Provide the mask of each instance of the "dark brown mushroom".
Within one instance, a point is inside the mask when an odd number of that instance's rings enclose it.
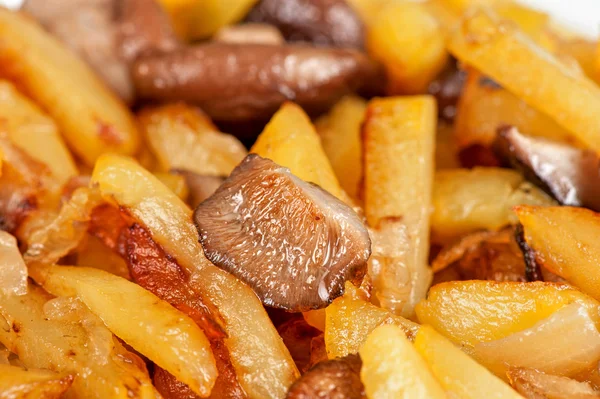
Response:
[[[291,174],[290,170],[252,153],[247,156],[213,195],[202,203],[195,211],[194,218],[205,254],[212,263],[233,274],[251,286],[265,305],[295,312],[326,307],[333,299],[343,294],[345,281],[359,282],[365,272],[367,260],[370,255],[370,239],[366,228],[357,214],[348,206],[316,185],[307,183]]]
[[[449,122],[453,122],[456,114],[456,108],[466,80],[466,72],[458,67],[457,62],[454,60],[428,87],[428,93],[436,97],[438,105],[438,110],[440,118]]]
[[[132,75],[138,95],[143,99],[163,101],[185,101],[198,105],[214,119],[221,121],[247,121],[268,119],[286,101],[291,100],[299,104],[309,113],[318,113],[326,110],[345,95],[377,81],[380,75],[380,68],[360,52],[351,50],[316,48],[302,45],[285,45],[281,46],[253,44],[213,43],[183,48],[167,54],[158,54],[140,58],[133,67]]]
[[[262,0],[250,11],[246,21],[271,24],[277,27],[288,41],[307,41],[318,45],[355,48],[362,48],[364,44],[364,28],[362,22],[358,16],[345,0]]]
[[[595,211],[600,211],[600,161],[595,152],[574,147],[567,144],[555,142],[540,138],[529,137],[522,134],[514,127],[501,127],[493,147],[499,156],[525,173],[526,177],[546,191],[558,201],[564,205],[585,207]]]
[[[275,27],[271,25],[259,23],[246,23],[244,24],[230,25],[222,28],[213,36],[212,40],[219,42],[245,44],[251,43],[256,44],[282,45],[285,41],[280,31]]]
[[[363,384],[360,378],[360,371],[362,364],[359,355],[348,355],[347,357],[321,362],[315,366],[294,383],[288,390],[287,399],[312,399],[316,398],[329,399],[362,399],[366,398]]]
[[[194,209],[215,192],[225,179],[225,177],[208,175],[202,175],[189,171],[181,169],[174,169],[170,172],[183,176],[189,191],[187,203]]]

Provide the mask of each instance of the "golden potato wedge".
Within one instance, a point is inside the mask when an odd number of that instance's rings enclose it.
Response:
[[[430,325],[454,342],[471,348],[481,342],[486,342],[506,337],[511,334],[531,327],[560,309],[572,303],[577,302],[585,306],[594,320],[598,321],[598,302],[585,294],[566,285],[538,282],[530,283],[475,281],[456,281],[439,284],[431,288],[427,299],[419,304],[416,309],[418,318],[421,323]]]
[[[205,257],[198,240],[198,233],[192,222],[192,212],[174,193],[130,158],[114,155],[105,155],[98,160],[92,178],[106,198],[110,198],[131,215],[148,230],[152,238],[190,274],[189,282],[209,304],[218,310],[223,320],[223,327],[227,336],[225,340],[238,380],[250,398],[283,397],[288,388],[299,375],[296,366],[258,298],[250,288],[231,275],[212,265]]]
[[[12,142],[34,159],[46,165],[57,180],[59,185],[63,185],[72,177],[78,174],[75,163],[62,138],[54,121],[44,114],[42,110],[19,92],[10,82],[0,79],[0,127],[6,130]]]
[[[286,103],[281,108],[272,118],[258,138],[250,152],[272,160],[279,165],[289,168],[294,175],[306,181],[315,183],[340,199],[344,199],[345,195],[321,144],[319,136],[307,115],[299,106],[293,103]]]
[[[156,157],[160,168],[164,172],[174,169],[185,169],[199,174],[223,176],[228,175],[247,154],[245,147],[235,137],[220,132],[200,109],[179,103],[152,108],[147,108],[140,113],[138,117],[141,128],[144,132],[149,146]]]
[[[53,295],[79,298],[92,312],[97,315],[112,332],[137,351],[190,387],[195,393],[203,397],[209,396],[217,376],[215,361],[208,339],[204,333],[193,320],[153,294],[136,284],[102,270],[82,267],[52,266],[30,265],[29,270],[33,279]]]
[[[592,399],[597,397],[597,391],[592,388],[591,384],[584,382],[580,382],[570,378],[551,375],[532,369],[520,368],[513,368],[508,371],[508,377],[513,387],[526,398],[534,398],[538,397],[554,399]]]
[[[430,326],[424,325],[419,330],[415,338],[414,345],[418,353],[424,358],[433,374],[440,383],[445,391],[454,395],[459,398],[470,399],[490,398],[505,399],[515,399],[522,398],[510,386],[495,376],[458,348],[450,341],[437,332]]]
[[[0,398],[5,399],[59,399],[69,388],[73,381],[73,376],[68,374],[58,374],[50,371],[34,369],[25,370],[20,367],[0,364]]]
[[[432,197],[433,211],[431,218],[432,240],[441,243],[448,242],[460,236],[479,230],[497,230],[506,225],[516,222],[516,217],[511,210],[513,206],[521,204],[544,205],[550,205],[555,202],[542,191],[524,180],[523,176],[516,172],[511,170],[497,168],[476,168],[472,169],[463,169],[443,170],[436,173]]]
[[[194,0],[159,0],[160,3],[169,14],[174,28],[176,32],[181,38],[189,40],[196,39],[202,39],[210,36],[217,32],[221,27],[235,23],[242,19],[258,0],[204,0],[200,1]]]
[[[497,128],[503,125],[513,125],[530,135],[562,141],[573,141],[571,134],[556,123],[552,118],[529,106],[522,100],[497,84],[474,69],[470,68],[468,72],[468,77],[457,107],[457,113],[455,121],[455,138],[459,148],[465,148],[475,144],[487,146],[491,145],[497,135]]]
[[[155,174],[156,177],[175,194],[181,199],[185,201],[189,195],[189,191],[184,176],[176,174],[170,173],[160,172]]]
[[[573,39],[567,39],[559,40],[558,48],[556,51],[560,56],[565,55],[570,57],[577,61],[579,65],[588,77],[600,84],[600,80],[597,74],[596,63],[598,41],[593,41],[580,38]]]
[[[600,232],[600,215],[587,209],[572,207],[550,207],[520,206],[515,209],[518,217],[524,228],[525,239],[534,252],[538,262],[550,270],[592,297],[600,300],[600,246],[596,238]]]
[[[553,118],[557,123],[570,132],[579,140],[595,150],[600,150],[600,126],[597,122],[597,117],[600,113],[600,87],[579,72],[563,64],[549,53],[537,45],[512,24],[501,22],[497,16],[488,11],[479,10],[465,19],[459,27],[451,35],[448,42],[448,48],[459,60],[475,67],[521,98],[529,105]]]
[[[49,113],[56,122],[65,138],[68,146],[87,164],[91,166],[101,153],[110,152],[133,154],[137,149],[139,136],[133,119],[125,105],[106,87],[86,64],[25,15],[0,9],[0,74],[24,89],[29,95]]]
[[[363,122],[367,105],[365,100],[356,96],[348,96],[339,101],[330,111],[315,122],[315,127],[321,139],[321,143],[341,186],[354,201],[358,203],[358,191],[362,176],[362,155],[361,126]]]
[[[0,328],[0,342],[19,357],[20,361],[28,368],[41,368],[76,376],[69,391],[70,397],[91,398],[116,398],[127,399],[136,398],[155,399],[155,392],[144,364],[138,356],[127,351],[96,316],[92,314],[77,299],[61,298],[53,298],[37,286],[30,284],[27,294],[22,296],[0,296],[0,319],[7,328]]]
[[[368,398],[412,398],[416,399],[435,398],[447,398],[444,390],[432,374],[426,363],[406,337],[402,329],[392,325],[385,325],[376,328],[367,338],[360,350],[360,356],[362,360],[361,377]]]
[[[357,353],[371,332],[377,327],[384,324],[393,324],[401,327],[409,338],[413,338],[418,330],[419,325],[374,305],[360,295],[359,291],[350,283],[346,283],[344,295],[334,300],[332,304],[326,308],[325,343],[328,357],[332,359]]]
[[[383,64],[386,68],[388,80],[388,93],[392,95],[405,94],[423,94],[431,82],[443,69],[448,61],[448,55],[444,41],[444,33],[437,20],[427,10],[423,5],[411,2],[403,2],[398,4],[390,4],[377,13],[367,32],[366,46],[371,57]]]
[[[125,278],[129,280],[131,276],[126,262],[117,254],[110,249],[102,242],[97,238],[89,234],[87,234],[85,238],[77,248],[75,264],[78,266],[82,266],[91,267],[106,271],[112,274]]]
[[[363,129],[364,151],[364,198],[365,212],[369,225],[374,228],[373,252],[369,267],[369,272],[374,284],[375,296],[382,306],[402,316],[413,317],[415,304],[424,298],[431,281],[431,272],[428,266],[429,236],[429,220],[434,168],[433,164],[437,114],[435,100],[429,96],[375,99],[369,103]]]

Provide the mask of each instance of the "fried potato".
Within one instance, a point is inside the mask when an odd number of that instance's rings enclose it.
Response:
[[[0,80],[0,128],[6,130],[11,141],[34,159],[47,166],[59,185],[63,185],[72,177],[78,174],[75,163],[62,138],[54,121],[44,114],[42,110],[23,95],[8,81]]]
[[[532,41],[513,25],[501,21],[489,11],[480,10],[466,18],[458,29],[451,34],[448,43],[448,48],[460,61],[473,66],[499,83],[534,108],[552,117],[557,123],[570,132],[580,141],[597,151],[600,150],[600,126],[597,122],[597,118],[600,113],[600,87],[576,70],[565,65]]]
[[[9,295],[22,295],[27,293],[27,268],[19,250],[16,238],[5,231],[0,231],[0,294]]]
[[[346,195],[343,191],[322,146],[318,135],[308,116],[298,105],[291,103],[285,103],[273,117],[259,136],[250,152],[269,159],[282,166],[289,168],[294,175],[306,181],[315,183],[340,199],[344,199]]]
[[[0,398],[5,399],[59,399],[69,388],[73,381],[73,376],[68,374],[58,374],[50,371],[33,369],[25,370],[20,367],[0,364]]]
[[[366,44],[367,49],[372,58],[382,63],[386,68],[388,80],[388,93],[392,95],[403,94],[423,94],[431,82],[443,69],[448,61],[448,54],[445,46],[443,31],[438,22],[427,10],[422,4],[408,2],[403,2],[399,4],[390,4],[379,11],[370,26],[367,33]]]
[[[451,342],[434,330],[431,326],[425,325],[420,328],[415,338],[414,345],[418,353],[424,358],[433,374],[441,384],[446,393],[454,395],[459,398],[470,399],[490,398],[505,399],[517,399],[522,397],[513,389],[459,349]]]
[[[600,319],[598,313],[598,302],[585,294],[566,285],[539,282],[527,283],[476,281],[456,281],[439,284],[431,288],[427,299],[418,305],[416,311],[419,321],[423,324],[428,324],[454,342],[467,347],[473,347],[478,343],[503,338],[511,334],[531,327],[565,306],[575,302],[582,303],[596,322]]]
[[[107,154],[98,160],[92,178],[106,198],[110,198],[147,228],[153,239],[190,274],[189,282],[209,304],[218,310],[224,322],[224,329],[227,336],[225,341],[239,381],[250,398],[283,397],[288,388],[299,374],[288,351],[278,335],[261,303],[251,289],[231,275],[212,265],[205,257],[198,240],[198,234],[192,222],[192,212],[175,194],[130,158]]]
[[[156,177],[175,194],[181,199],[185,201],[189,194],[189,190],[184,176],[177,174],[160,172],[155,174]]]
[[[361,378],[368,398],[447,398],[444,390],[432,374],[423,358],[418,353],[411,343],[406,338],[402,329],[396,326],[387,325],[376,328],[369,336],[360,350],[360,354],[363,364],[361,370]]]
[[[106,271],[110,273],[130,280],[131,277],[129,272],[127,263],[116,253],[109,248],[101,241],[88,233],[75,252],[75,264],[78,266],[84,266],[91,267]]]
[[[144,364],[139,357],[127,351],[96,316],[92,315],[78,300],[66,298],[54,298],[31,283],[25,296],[0,296],[0,319],[5,327],[0,328],[0,342],[19,357],[20,361],[28,368],[42,368],[61,373],[73,374],[75,378],[69,392],[70,397],[90,398],[155,399],[155,393]]]
[[[209,396],[216,379],[217,371],[214,358],[207,337],[192,319],[143,288],[122,278],[101,270],[83,267],[51,266],[32,265],[29,269],[31,276],[49,292],[58,296],[74,296],[80,299],[93,313],[97,315],[112,332],[133,348],[189,386],[194,392],[203,397]]]
[[[87,164],[91,166],[101,153],[110,152],[133,154],[137,149],[139,139],[137,130],[133,119],[125,105],[106,87],[86,64],[25,15],[0,9],[0,75],[9,79],[22,88],[51,115],[58,125],[70,148]]]
[[[560,55],[564,55],[573,58],[579,65],[588,77],[600,85],[600,75],[597,74],[596,63],[597,50],[598,46],[598,41],[592,41],[579,38],[573,39],[564,39],[559,41],[557,52]]]
[[[199,174],[220,176],[229,174],[233,169],[247,154],[245,147],[235,137],[220,132],[200,109],[179,103],[152,108],[145,108],[138,116],[141,128],[145,133],[150,148],[156,157],[161,171],[166,172],[172,169],[185,169]]]
[[[463,235],[479,230],[497,230],[506,225],[516,222],[516,217],[511,210],[513,206],[522,204],[543,205],[550,205],[555,202],[542,191],[524,180],[520,174],[511,170],[496,168],[476,168],[471,170],[465,169],[444,170],[437,172],[434,183],[432,201],[434,210],[431,216],[432,241],[444,243]]]
[[[346,283],[345,294],[333,301],[331,305],[326,308],[326,323],[324,336],[328,357],[332,359],[357,353],[371,332],[377,327],[384,324],[393,324],[401,327],[409,338],[413,338],[418,329],[419,325],[372,304],[365,298],[361,296],[359,290],[350,283]]]
[[[316,129],[321,139],[321,143],[341,186],[352,199],[357,203],[359,186],[362,178],[362,155],[361,126],[363,122],[367,105],[365,100],[356,96],[348,96],[339,101],[330,111],[315,122]]]

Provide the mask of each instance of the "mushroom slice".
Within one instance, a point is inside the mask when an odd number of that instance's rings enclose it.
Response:
[[[319,363],[316,365],[293,384],[290,388],[287,395],[287,399],[322,398],[326,399],[330,398],[343,399],[362,399],[366,398],[363,384],[360,379],[360,371],[362,364],[359,355],[347,355],[349,356]]]
[[[563,205],[586,207],[595,211],[600,211],[600,160],[594,152],[577,148],[566,144],[550,141],[546,139],[529,137],[520,133],[516,127],[504,127],[499,129],[498,136],[494,145],[496,152],[514,166],[524,171],[526,176],[535,183],[539,185]]]
[[[348,206],[316,185],[307,183],[293,175],[289,170],[255,154],[251,154],[245,158],[216,192],[195,210],[194,219],[200,235],[200,241],[207,257],[211,262],[236,276],[251,286],[265,305],[295,312],[326,307],[333,299],[343,294],[345,281],[350,280],[357,282],[363,277],[371,250],[368,232],[358,215]]]

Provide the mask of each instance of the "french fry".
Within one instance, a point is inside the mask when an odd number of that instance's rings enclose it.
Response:
[[[339,101],[328,114],[318,119],[315,124],[316,129],[321,139],[321,143],[341,186],[352,199],[357,203],[359,186],[362,176],[362,154],[361,129],[367,104],[362,98],[354,96],[348,96]]]
[[[27,295],[21,296],[0,296],[0,319],[5,321],[6,328],[0,328],[0,342],[19,357],[20,361],[27,367],[47,369],[60,373],[73,374],[75,378],[69,392],[70,397],[91,398],[152,399],[156,397],[150,378],[141,359],[128,351],[119,343],[101,321],[76,300],[65,298],[53,298],[37,286],[30,284]]]
[[[513,206],[522,204],[541,205],[551,205],[555,202],[542,191],[524,180],[523,176],[516,172],[511,170],[497,168],[475,168],[470,170],[464,169],[443,170],[436,173],[432,197],[433,211],[431,218],[432,240],[441,243],[448,242],[462,235],[474,232],[478,230],[497,230],[506,225],[516,222],[516,217],[511,210]]]
[[[29,269],[31,276],[49,292],[56,296],[77,297],[95,314],[102,320],[109,330],[133,348],[162,368],[168,371],[202,397],[209,396],[216,379],[217,371],[210,344],[205,334],[192,319],[136,284],[101,270],[83,267],[51,266],[32,265]]]
[[[338,198],[344,199],[346,195],[343,191],[336,177],[332,167],[324,151],[317,133],[306,113],[298,105],[291,103],[285,103],[273,117],[259,136],[250,152],[269,159],[282,166],[289,168],[294,175],[306,181],[317,184]]]
[[[595,150],[600,150],[600,125],[597,121],[600,110],[600,87],[577,71],[566,66],[532,41],[513,25],[502,22],[489,11],[479,10],[465,19],[459,28],[452,33],[448,41],[448,49],[461,61],[475,67],[521,98],[532,107],[552,117],[557,123],[570,132],[580,141]]]
[[[369,225],[382,233],[380,240],[374,239],[372,256],[369,271],[374,283],[375,296],[383,306],[402,316],[411,317],[416,303],[423,299],[431,281],[431,272],[428,266],[429,232],[429,219],[434,168],[433,164],[437,114],[435,102],[430,96],[376,99],[369,103],[363,131],[365,153],[364,176],[364,196],[365,212]],[[395,239],[390,240],[392,229],[397,230],[394,234]]]
[[[86,163],[91,166],[101,153],[110,152],[133,154],[137,149],[139,139],[134,120],[125,106],[99,79],[85,63],[25,15],[0,9],[0,75],[7,78],[23,89],[53,117],[66,140],[68,146]]]
[[[20,367],[0,364],[0,398],[7,399],[59,399],[69,388],[73,381],[73,376],[68,374],[58,374],[50,371],[33,369],[25,370]]]
[[[227,176],[247,154],[245,147],[234,137],[220,132],[212,123],[209,118],[198,109],[181,103],[177,103],[154,108],[147,108],[139,114],[140,125],[145,134],[150,148],[157,159],[161,171],[166,172],[172,169],[185,169],[199,174],[223,176]]]
[[[225,341],[239,381],[250,398],[283,397],[289,386],[298,376],[298,371],[262,305],[252,290],[234,277],[212,265],[205,257],[198,241],[198,234],[192,222],[192,212],[175,194],[130,158],[114,155],[105,155],[98,160],[92,178],[105,197],[114,201],[140,223],[147,228],[152,238],[190,274],[189,281],[202,297],[218,310],[224,322],[224,329],[228,337]],[[253,353],[252,359],[248,358],[248,353]]]
[[[366,45],[370,55],[386,67],[388,78],[388,93],[393,95],[402,94],[423,94],[431,82],[445,66],[448,60],[448,55],[444,42],[444,33],[438,22],[427,10],[422,4],[408,2],[404,2],[399,4],[391,4],[378,12],[367,33]]]

